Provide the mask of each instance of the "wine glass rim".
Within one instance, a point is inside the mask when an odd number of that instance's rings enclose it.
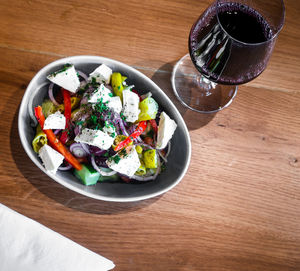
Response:
[[[219,19],[218,5],[221,0],[216,0],[215,4],[216,6],[216,16],[219,24],[222,29],[230,38],[231,39],[238,43],[249,46],[255,46],[260,45],[271,42],[272,41],[276,38],[282,29],[284,25],[285,19],[285,7],[284,2],[285,1],[281,0],[280,1],[282,5],[282,21],[280,26],[276,33],[271,36],[273,37],[265,41],[256,43],[249,43],[241,41],[231,36],[225,29],[222,25]],[[233,2],[236,3],[238,2]],[[231,3],[233,3],[232,1]],[[244,5],[246,5],[245,3]]]

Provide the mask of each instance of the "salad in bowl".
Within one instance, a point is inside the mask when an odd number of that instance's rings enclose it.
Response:
[[[21,102],[18,115],[18,128],[20,140],[27,155],[38,168],[54,181],[73,191],[94,199],[117,202],[131,202],[152,198],[167,192],[178,184],[183,178],[189,166],[191,155],[191,142],[188,130],[182,116],[165,92],[148,77],[136,69],[126,64],[116,60],[99,56],[80,55],[58,59],[46,65],[37,72],[28,85]]]
[[[32,143],[32,148],[38,155],[46,171],[55,174],[59,171],[70,171],[83,184],[87,186],[95,185],[99,182],[122,181],[126,183],[133,182],[147,182],[155,180],[168,166],[168,157],[172,148],[172,138],[177,128],[177,124],[161,107],[150,91],[144,94],[134,85],[134,81],[121,72],[112,68],[105,64],[101,64],[86,74],[69,63],[65,63],[59,69],[47,75],[48,88],[47,93],[42,102],[34,107],[35,134]]]

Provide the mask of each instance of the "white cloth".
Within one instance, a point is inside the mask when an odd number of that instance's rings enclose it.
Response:
[[[85,248],[35,221],[16,212],[1,204],[0,205],[0,270],[3,271],[106,271],[114,268],[113,262]]]

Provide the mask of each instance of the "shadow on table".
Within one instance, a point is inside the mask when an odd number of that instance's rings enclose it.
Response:
[[[22,146],[18,133],[18,114],[19,110],[17,109],[15,113],[10,134],[10,146],[13,158],[17,166],[21,173],[37,190],[45,195],[49,198],[69,208],[82,212],[98,214],[112,214],[132,212],[148,206],[160,199],[162,196],[155,197],[155,198],[142,201],[125,203],[107,202],[90,198],[77,193],[57,183],[42,172],[30,159],[25,152]],[[31,193],[29,197],[34,196]]]
[[[171,63],[167,63],[161,66],[153,75],[151,79],[160,87],[171,100],[178,110],[182,116],[187,126],[188,130],[195,130],[200,128],[206,125],[214,118],[215,114],[203,114],[193,111],[182,105],[178,99],[174,94],[171,82],[171,78],[173,67],[177,62],[173,62]]]

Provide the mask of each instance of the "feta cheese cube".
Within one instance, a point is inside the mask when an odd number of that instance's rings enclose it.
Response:
[[[65,129],[66,123],[66,119],[64,115],[59,111],[58,111],[53,114],[50,114],[46,119],[44,123],[44,125],[43,129]]]
[[[169,141],[172,137],[176,129],[177,125],[174,120],[170,119],[170,117],[164,112],[163,111],[160,115],[160,119],[158,129],[157,141],[156,148],[159,149],[164,149]]]
[[[121,155],[122,151],[113,156],[109,158],[106,162],[109,168],[122,174],[132,177],[137,170],[140,166],[141,164],[139,159],[138,154],[134,147],[132,147],[128,154],[126,153]]]
[[[75,93],[78,89],[80,85],[80,82],[75,69],[74,65],[69,65],[62,69],[47,76],[47,80],[48,79],[52,82],[69,91]]]
[[[39,151],[39,155],[44,165],[46,170],[54,174],[55,174],[58,168],[62,163],[64,159],[64,156],[58,152],[48,145],[46,143]]]
[[[102,64],[92,72],[89,76],[89,80],[93,80],[91,79],[94,78],[96,79],[96,82],[101,83],[106,82],[104,83],[109,84],[112,73],[112,71],[109,67],[104,64]]]
[[[123,90],[123,114],[126,119],[127,122],[135,122],[138,118],[140,112],[139,107],[139,101],[140,103],[139,97],[137,94],[129,90]]]
[[[100,102],[101,98],[102,100],[103,104],[104,103],[108,102],[111,98],[112,94],[112,91],[104,86],[104,84],[101,84],[90,96],[88,100],[89,103],[95,103]]]
[[[78,135],[76,136],[74,140],[77,142],[80,142],[85,143],[89,145],[95,146],[101,149],[106,150],[110,148],[113,143],[114,139],[113,137],[112,137],[108,134],[100,130],[95,130],[86,128],[82,130],[82,132]]]
[[[122,109],[122,104],[121,100],[119,96],[113,96],[115,97],[111,97],[108,102],[107,107],[113,111],[119,114],[120,114],[120,113]]]

